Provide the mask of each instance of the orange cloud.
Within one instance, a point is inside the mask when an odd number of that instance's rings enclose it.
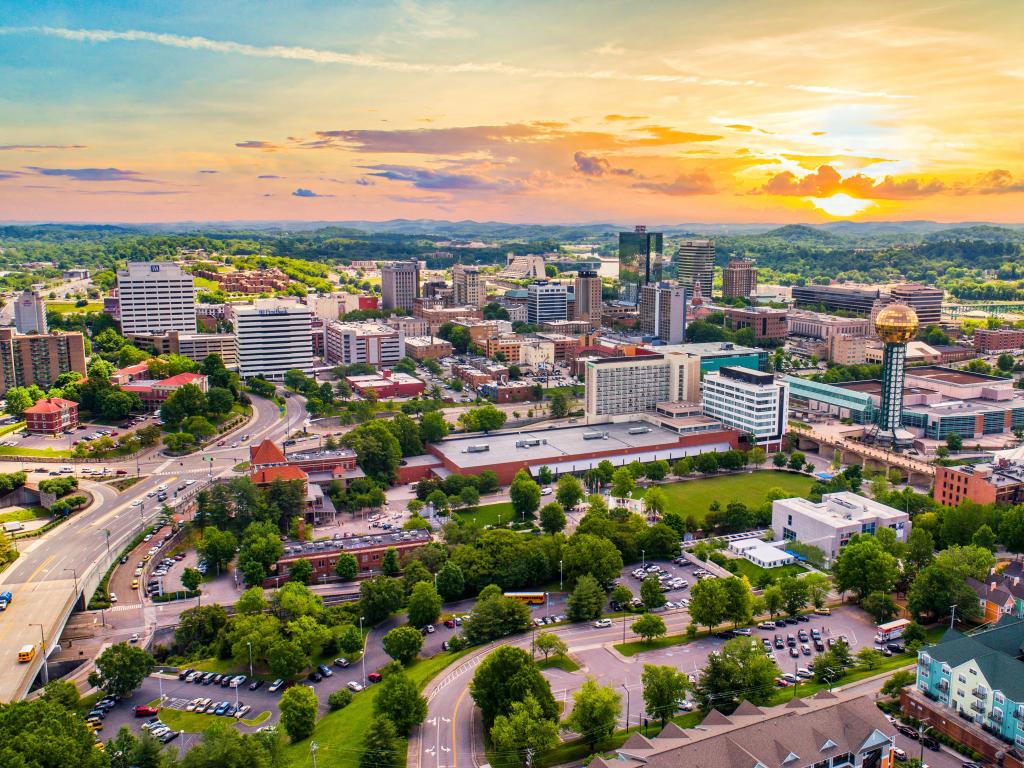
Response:
[[[898,200],[931,196],[947,190],[946,185],[937,179],[925,181],[914,178],[898,179],[888,176],[879,182],[861,173],[844,179],[832,166],[822,165],[814,172],[800,178],[788,171],[776,175],[760,188],[760,192],[773,195],[815,197],[827,197],[839,193],[845,193],[858,198]]]

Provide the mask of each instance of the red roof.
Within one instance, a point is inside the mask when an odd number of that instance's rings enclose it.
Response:
[[[254,466],[277,465],[282,465],[287,463],[286,457],[278,446],[272,440],[266,439],[256,446],[250,446],[250,464]]]
[[[196,382],[205,379],[206,375],[184,372],[171,377],[158,381],[157,385],[162,387],[171,386],[180,386]]]
[[[73,408],[77,408],[78,403],[65,399],[57,397],[42,399],[24,411],[25,414],[40,414],[57,413],[63,410]]]
[[[142,362],[116,370],[112,376],[115,377],[126,375],[132,375],[143,372],[148,373],[148,362]]]
[[[257,485],[269,484],[276,480],[280,480],[285,482],[297,480],[306,481],[307,475],[303,470],[298,467],[290,465],[285,466],[278,466],[256,471],[250,475],[252,482]]]

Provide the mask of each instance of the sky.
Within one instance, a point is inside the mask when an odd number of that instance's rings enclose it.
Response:
[[[634,0],[437,2],[412,0],[254,2],[250,0],[67,2],[0,0],[0,221],[133,222],[300,220],[472,219],[530,223],[819,222],[840,219],[1024,222],[1024,4],[1016,0],[830,0]]]

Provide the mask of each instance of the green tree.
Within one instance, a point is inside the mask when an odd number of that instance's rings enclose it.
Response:
[[[772,618],[781,612],[785,604],[785,596],[781,588],[776,584],[772,584],[764,589],[762,594],[764,602],[765,609]]]
[[[898,565],[896,559],[884,550],[879,542],[874,536],[855,536],[846,547],[842,548],[833,566],[836,587],[840,592],[852,591],[859,600],[868,594],[877,591],[887,592],[891,591],[898,577]]]
[[[400,768],[404,763],[404,755],[399,753],[397,732],[393,723],[386,717],[377,716],[371,721],[366,731],[359,757],[359,768]]]
[[[665,605],[666,599],[661,589],[661,584],[657,577],[653,575],[649,575],[642,580],[640,587],[640,597],[645,607],[649,610]]]
[[[522,702],[527,696],[535,697],[543,719],[555,719],[558,711],[547,680],[543,677],[529,653],[520,648],[504,645],[492,651],[478,666],[470,686],[470,693],[481,713],[485,727],[489,728],[498,716],[511,714],[513,702]]]
[[[786,611],[791,617],[805,610],[809,597],[809,589],[804,579],[788,576],[781,579],[777,582],[783,596],[783,603]]]
[[[420,422],[420,435],[423,443],[434,443],[439,441],[448,435],[449,430],[449,426],[442,413],[438,411],[424,413]]]
[[[378,420],[371,420],[346,433],[341,439],[342,444],[356,453],[358,464],[365,474],[379,483],[391,484],[395,480],[398,466],[402,458],[402,449],[399,442],[392,433],[385,422]]]
[[[43,700],[55,702],[70,712],[74,712],[78,710],[81,699],[77,686],[69,681],[56,680],[52,680],[44,686],[42,696]]]
[[[237,541],[232,533],[208,526],[204,529],[202,537],[197,546],[198,552],[206,562],[208,569],[218,574],[234,558],[237,545]]]
[[[388,547],[385,551],[381,563],[381,570],[384,575],[392,577],[399,575],[401,572],[398,556],[397,549],[393,547]]]
[[[886,681],[883,685],[880,692],[885,696],[894,697],[898,696],[900,689],[912,685],[916,679],[915,672],[907,670],[896,670]]]
[[[398,413],[386,424],[399,443],[403,457],[416,456],[424,453],[424,445],[420,430],[420,425],[407,415],[403,413]]]
[[[537,482],[543,485],[549,485],[553,480],[553,474],[551,470],[547,465],[542,465],[537,472]]]
[[[500,429],[505,423],[507,415],[492,404],[488,404],[481,407],[471,409],[459,416],[459,423],[469,432],[485,431],[484,432]]]
[[[274,641],[270,647],[267,655],[269,659],[269,668],[272,674],[281,678],[288,678],[302,673],[311,663],[310,656],[306,653],[298,642],[281,638]]]
[[[352,702],[353,696],[352,692],[344,687],[333,692],[328,695],[328,706],[330,711],[337,711],[346,707]]]
[[[515,514],[524,518],[528,516],[532,517],[538,508],[541,496],[540,486],[530,478],[524,470],[519,470],[511,483],[509,490],[509,495]]]
[[[202,580],[202,575],[196,568],[187,568],[182,572],[181,579],[182,585],[190,592],[195,592],[197,591]]]
[[[726,618],[736,625],[748,623],[751,619],[752,611],[752,595],[746,579],[737,577],[732,577],[722,580],[726,595]]]
[[[884,658],[882,653],[870,647],[863,647],[856,653],[856,657],[863,666],[868,669],[874,669],[879,666]]]
[[[561,504],[557,502],[550,502],[541,509],[539,518],[541,527],[545,533],[554,534],[563,530],[566,524],[566,516]]]
[[[597,579],[590,575],[582,575],[576,581],[575,586],[567,601],[567,614],[571,621],[583,621],[600,617],[605,599],[605,593],[598,583]]]
[[[86,768],[106,768],[110,763],[105,753],[95,748],[95,739],[82,718],[71,713],[56,700],[43,698],[32,700],[13,701],[0,708],[0,765],[22,768],[55,768],[67,766]]]
[[[314,572],[312,564],[305,558],[299,558],[290,565],[288,569],[288,580],[305,585],[309,584]]]
[[[689,681],[686,675],[673,667],[645,664],[641,676],[645,709],[648,714],[659,719],[664,727],[667,720],[678,710],[678,702],[684,699],[689,686]]]
[[[628,469],[623,467],[615,471],[612,478],[611,496],[616,499],[625,499],[629,498],[635,489],[636,485],[634,476],[630,473]]]
[[[534,640],[534,645],[535,649],[543,654],[546,661],[551,654],[558,656],[565,656],[568,651],[568,646],[561,638],[554,634],[549,632],[542,632],[537,634]]]
[[[153,669],[154,663],[153,657],[143,649],[121,642],[108,647],[96,658],[94,671],[89,674],[88,679],[90,684],[105,691],[108,695],[118,698],[124,698],[134,692]]]
[[[402,577],[404,589],[407,595],[411,594],[416,585],[422,582],[426,582],[433,583],[433,576],[420,559],[412,559],[407,562]]]
[[[954,453],[959,452],[963,447],[963,439],[959,434],[952,432],[947,435],[946,444],[949,450]]]
[[[971,540],[972,545],[986,549],[991,552],[995,552],[996,546],[996,536],[991,527],[986,524],[982,524],[974,533]]]
[[[578,480],[572,474],[564,474],[559,477],[556,485],[555,494],[557,502],[561,505],[564,510],[572,510],[584,499],[584,489]]]
[[[508,714],[501,714],[496,717],[490,731],[491,742],[496,753],[499,757],[496,762],[499,766],[532,765],[533,755],[542,754],[555,747],[558,742],[558,723],[547,715],[541,705],[533,695],[527,694],[523,699],[512,703]]]
[[[340,553],[335,564],[335,571],[338,576],[345,580],[352,580],[358,575],[358,563],[355,556],[347,553]]]
[[[436,622],[440,615],[442,600],[431,581],[416,583],[409,597],[407,606],[409,623],[418,628]]]
[[[285,732],[293,743],[300,741],[312,735],[315,726],[318,709],[317,697],[313,690],[306,686],[294,686],[287,689],[281,697],[279,704],[281,725]]]
[[[581,735],[583,739],[589,746],[589,751],[594,752],[600,744],[611,736],[614,732],[621,708],[621,695],[611,686],[600,686],[593,677],[588,676],[582,687],[573,694],[574,705],[570,714],[564,722],[564,728]]]
[[[286,631],[289,638],[301,647],[304,653],[311,658],[319,657],[331,636],[331,630],[312,615],[304,615],[289,621],[286,626]]]
[[[568,541],[563,550],[563,563],[566,580],[572,586],[581,575],[588,574],[594,576],[600,584],[605,584],[615,579],[621,571],[623,563],[621,555],[612,542],[605,538],[596,535],[576,532]]]
[[[956,615],[961,621],[972,619],[979,615],[979,607],[977,595],[964,581],[965,576],[950,563],[937,560],[917,574],[907,594],[907,608],[917,620],[926,615],[940,619],[951,614],[951,606],[956,606]]]
[[[694,457],[694,469],[702,474],[712,474],[718,471],[719,467],[719,461],[716,453],[709,452],[696,455],[698,456]]]
[[[703,579],[694,584],[691,590],[689,612],[692,619],[698,626],[705,626],[710,630],[724,621],[727,617],[726,609],[728,597],[724,586],[720,579]]]
[[[221,415],[229,413],[234,403],[234,398],[230,390],[222,387],[211,387],[207,395],[207,404],[210,412],[214,414]]]
[[[360,603],[365,620],[371,625],[376,624],[388,617],[393,612],[399,609],[404,601],[404,588],[400,580],[384,576],[377,576],[362,581],[360,585]]]
[[[784,453],[778,452],[773,455],[772,460],[774,466],[780,469],[786,466],[787,462],[787,459]]]
[[[374,716],[388,718],[394,725],[397,733],[401,736],[408,736],[413,727],[423,722],[427,713],[427,701],[419,692],[417,686],[407,675],[401,665],[392,663],[383,671],[383,680],[379,686],[374,701]]]
[[[668,506],[668,499],[664,490],[659,487],[652,487],[647,489],[643,497],[643,501],[646,512],[650,515],[662,515],[666,510]]]
[[[763,705],[771,700],[775,692],[774,679],[780,672],[774,660],[766,657],[760,644],[755,647],[748,638],[740,637],[726,641],[720,653],[710,654],[695,689],[696,697],[702,709],[708,711],[713,707],[729,714],[738,705],[740,698],[745,699],[756,705]]]
[[[622,584],[617,584],[612,590],[610,596],[610,600],[623,608],[629,605],[633,599],[633,595],[629,588]]]
[[[564,392],[560,391],[555,391],[550,398],[550,414],[552,418],[563,418],[569,414],[569,402]]]
[[[402,665],[409,665],[413,663],[423,646],[423,637],[418,630],[412,627],[396,627],[386,634],[381,642],[386,653]]]
[[[660,616],[648,613],[643,615],[633,622],[631,626],[632,631],[643,639],[644,642],[650,642],[657,638],[664,636],[667,631],[666,625]]]
[[[363,637],[358,628],[353,624],[345,624],[335,628],[335,634],[336,642],[340,650],[345,653],[355,653],[363,650]]]
[[[760,447],[754,447],[749,450],[747,454],[747,459],[748,463],[758,468],[762,466],[767,460],[767,455],[765,450]]]
[[[160,413],[165,424],[173,427],[192,416],[201,416],[205,414],[208,408],[207,397],[198,386],[191,384],[185,384],[180,387],[170,394],[161,406]]]
[[[465,581],[461,568],[455,563],[448,561],[442,567],[437,576],[437,588],[444,601],[452,601],[461,597],[465,589]]]
[[[801,578],[807,590],[808,599],[815,608],[822,608],[826,604],[831,585],[826,575],[812,571]]]
[[[890,594],[883,592],[877,591],[868,594],[861,600],[861,607],[873,617],[877,623],[883,623],[890,620],[898,614],[898,607]]]

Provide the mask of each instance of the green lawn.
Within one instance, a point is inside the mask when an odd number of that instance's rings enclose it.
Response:
[[[219,282],[207,278],[199,277],[194,277],[195,288],[214,291],[219,289]]]
[[[183,730],[188,733],[201,733],[216,723],[230,720],[238,723],[235,718],[227,718],[210,714],[198,714],[191,712],[166,708],[161,708],[159,715],[161,721],[174,730],[179,731]]]
[[[52,449],[37,449],[14,446],[0,446],[0,456],[21,456],[32,457],[55,458],[66,458],[71,457],[72,453],[68,450]]]
[[[358,765],[359,752],[364,735],[373,716],[373,701],[379,687],[370,685],[367,689],[353,697],[352,703],[342,710],[325,715],[317,724],[312,739],[318,743],[318,762],[335,767],[354,768]],[[437,674],[470,651],[471,649],[455,653],[440,653],[429,659],[417,661],[407,668],[407,673],[421,690]],[[309,764],[309,738],[285,747],[284,753],[289,766],[307,768]],[[405,756],[406,747],[404,739],[400,744],[399,754]]]
[[[471,511],[455,511],[454,516],[462,518],[466,522],[476,522],[479,526],[496,525],[499,523],[498,515],[502,524],[506,523],[515,516],[511,502],[502,502],[478,507]]]
[[[810,476],[774,471],[755,471],[755,472],[691,480],[659,485],[668,498],[668,510],[677,511],[686,516],[692,513],[701,523],[711,503],[717,500],[723,508],[730,502],[737,501],[745,504],[749,507],[758,506],[764,502],[767,492],[772,488],[778,487],[791,496],[806,496],[815,480]],[[634,496],[641,498],[644,491],[638,490]]]
[[[25,522],[37,519],[46,519],[50,517],[49,512],[41,507],[33,507],[29,508],[19,508],[0,513],[0,523],[14,522],[16,521]]]
[[[10,433],[24,429],[26,422],[24,421],[21,421],[1,427],[0,428],[0,436],[10,434]]]
[[[579,670],[580,666],[568,656],[553,656],[546,660],[540,659],[538,665],[540,669],[559,669],[566,672],[574,672]]]
[[[797,564],[790,564],[771,569],[765,569],[743,558],[734,558],[726,562],[735,563],[736,570],[735,571],[736,575],[746,576],[752,585],[756,586],[758,583],[758,578],[765,573],[770,573],[777,579],[787,576],[796,575],[805,572],[804,568]]]
[[[101,302],[90,302],[86,305],[82,307],[76,307],[75,302],[67,301],[47,301],[46,306],[47,310],[62,313],[74,313],[97,312],[102,311],[103,306]]]

